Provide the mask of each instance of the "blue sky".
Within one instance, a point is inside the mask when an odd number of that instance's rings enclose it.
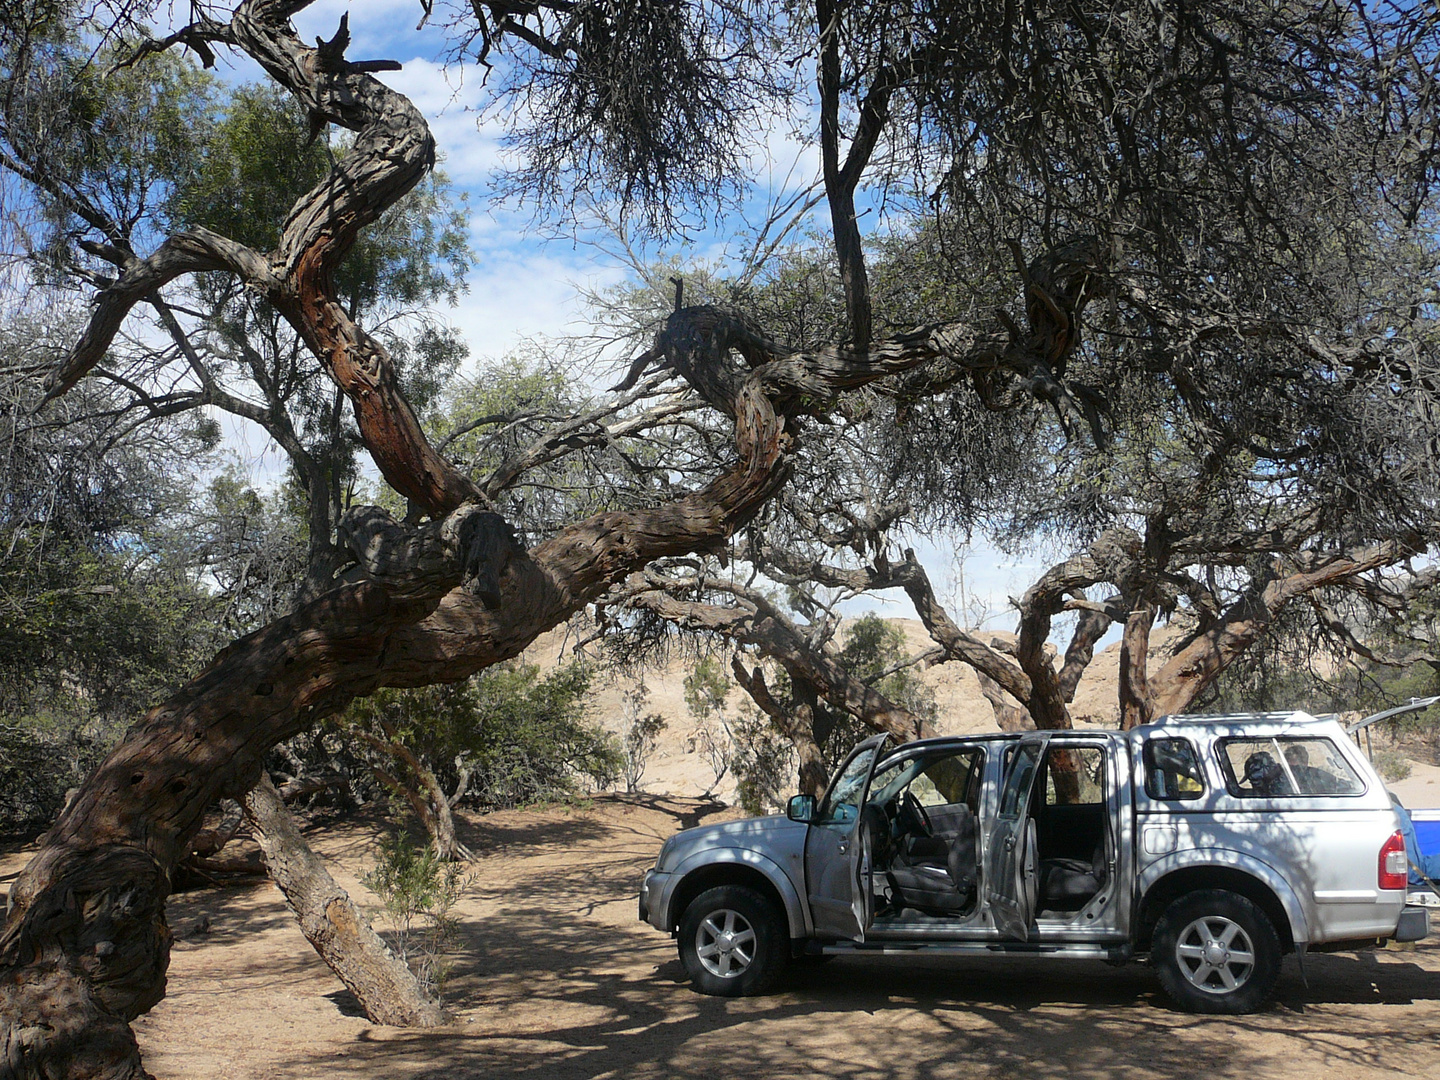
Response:
[[[469,291],[446,317],[466,336],[473,368],[505,355],[528,339],[582,333],[586,326],[583,291],[623,281],[628,269],[602,249],[600,234],[560,239],[536,222],[529,208],[496,206],[486,195],[487,186],[505,160],[500,125],[492,119],[480,124],[478,112],[486,94],[480,69],[446,63],[446,35],[433,24],[417,32],[421,11],[419,0],[373,0],[362,5],[319,0],[294,20],[303,40],[332,37],[344,11],[351,11],[349,58],[400,60],[403,70],[377,76],[409,97],[427,118],[444,159],[442,167],[456,188],[469,194],[469,238],[478,258],[468,280]],[[1004,556],[977,536],[968,547],[960,537],[910,537],[937,590],[963,625],[982,620],[985,629],[1014,629],[1006,598],[1020,595],[1045,567],[1039,556],[1015,559]],[[811,182],[819,171],[815,147],[795,140],[786,121],[778,119],[770,130],[761,133],[752,162],[755,183],[743,214],[714,222],[689,241],[646,253],[723,263],[744,246],[729,239],[762,217],[771,197],[781,189],[795,190]],[[278,474],[282,459],[258,429],[231,428],[230,442],[259,480]],[[264,78],[258,67],[232,53],[221,54],[219,78],[243,82]],[[898,591],[893,599],[854,603],[855,612],[873,608],[893,617],[915,617],[907,600]],[[435,23],[443,22],[444,11],[437,9]],[[873,224],[880,216],[871,213],[864,219]]]

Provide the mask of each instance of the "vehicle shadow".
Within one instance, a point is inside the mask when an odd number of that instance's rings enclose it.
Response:
[[[1018,1076],[1078,1080],[1186,1080],[1219,1076],[1297,1075],[1297,1062],[1314,1061],[1313,1071],[1366,1075],[1389,1069],[1411,1074],[1420,1063],[1413,1039],[1425,1039],[1424,1060],[1440,1064],[1432,1033],[1440,1010],[1429,1008],[1366,1015],[1331,1006],[1427,1004],[1440,1000],[1440,945],[1418,953],[1330,954],[1308,960],[1308,990],[1293,958],[1287,960],[1276,1001],[1252,1017],[1204,1017],[1182,1012],[1169,1003],[1148,968],[1025,957],[981,958],[843,957],[822,965],[793,965],[772,994],[752,999],[707,998],[691,991],[668,937],[627,925],[598,926],[581,912],[526,911],[519,905],[463,926],[466,944],[451,986],[461,1014],[455,1027],[421,1033],[369,1028],[351,1049],[343,1066],[324,1060],[335,1075],[566,1080],[603,1076],[705,1080],[813,1075],[914,1080]],[[1413,1028],[1409,1050],[1395,1040]]]
[[[1203,1017],[1174,1009],[1147,967],[1015,957],[966,958],[844,957],[823,965],[795,965],[767,997],[740,999],[705,998],[689,988],[670,937],[636,921],[636,885],[665,835],[721,813],[695,801],[642,797],[606,801],[602,813],[547,810],[465,821],[465,839],[484,855],[472,865],[476,880],[455,911],[458,935],[445,994],[456,1019],[441,1029],[413,1031],[357,1023],[354,1001],[336,985],[292,929],[283,961],[227,955],[224,947],[257,932],[278,931],[289,915],[273,900],[263,909],[242,892],[195,896],[173,907],[172,924],[183,930],[211,911],[207,944],[223,946],[197,990],[254,1003],[271,1000],[276,980],[307,981],[346,1023],[293,1039],[277,1026],[266,1075],[523,1080],[744,1080],[823,1075],[864,1080],[967,1080],[972,1077],[1074,1080],[1161,1080],[1434,1074],[1440,1066],[1440,938],[1409,952],[1311,955],[1303,968],[1288,957],[1274,1003],[1251,1017]]]

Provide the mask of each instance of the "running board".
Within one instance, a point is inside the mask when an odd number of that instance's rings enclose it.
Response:
[[[914,943],[883,940],[864,942],[846,942],[822,945],[819,950],[821,955],[907,955],[966,956],[1008,954],[1025,954],[1072,959],[1101,960],[1113,964],[1123,964],[1131,959],[1134,950],[1128,945],[1110,945],[1083,943],[1012,942],[980,941],[939,943]]]

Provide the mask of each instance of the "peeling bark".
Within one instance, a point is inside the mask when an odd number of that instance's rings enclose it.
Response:
[[[1142,604],[1131,612],[1126,622],[1122,638],[1118,688],[1121,728],[1126,731],[1155,719],[1153,695],[1147,673],[1150,632],[1155,618],[1155,610],[1150,604]]]

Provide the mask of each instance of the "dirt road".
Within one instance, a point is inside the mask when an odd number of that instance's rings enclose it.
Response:
[[[792,975],[771,997],[733,1001],[699,997],[686,986],[671,939],[636,921],[635,884],[666,834],[717,814],[712,805],[677,799],[600,799],[591,808],[514,812],[472,820],[464,840],[480,853],[477,882],[460,908],[464,936],[447,990],[457,1022],[439,1031],[409,1032],[369,1025],[303,939],[270,884],[178,896],[169,909],[177,933],[167,999],[135,1025],[149,1069],[161,1080],[174,1078],[409,1077],[551,1080],[610,1077],[640,1080],[811,1077],[882,1078],[1063,1077],[1067,1080],[1218,1078],[1433,1077],[1440,1073],[1440,937],[1415,950],[1317,956],[1307,960],[1308,990],[1289,958],[1275,1004],[1259,1015],[1234,1019],[1202,1019],[1173,1010],[1146,968],[1034,961],[926,963],[847,959]],[[352,826],[311,836],[356,896],[370,899],[355,879],[373,859],[374,831]],[[15,872],[22,860],[0,859],[0,876]]]

